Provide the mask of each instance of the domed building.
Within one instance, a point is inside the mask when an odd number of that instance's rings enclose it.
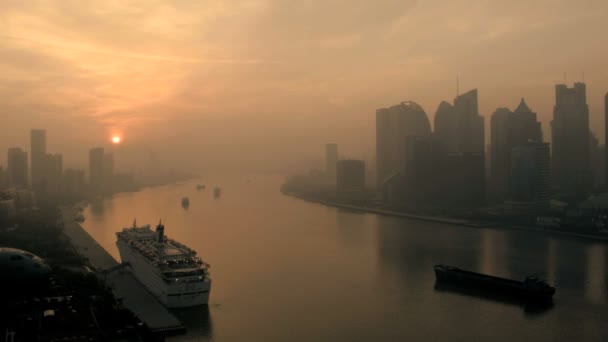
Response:
[[[51,270],[49,266],[39,257],[31,253],[19,249],[4,247],[0,247],[0,281],[12,283],[20,283],[26,281],[37,281],[47,279]]]
[[[411,101],[406,101],[397,105],[386,108],[381,108],[376,111],[376,124],[377,188],[381,192],[385,182],[401,171],[403,165],[405,154],[405,145],[407,137],[431,137],[431,126],[427,115],[420,105]]]

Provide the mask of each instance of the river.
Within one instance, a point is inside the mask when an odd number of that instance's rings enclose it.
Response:
[[[275,175],[232,176],[223,175],[180,184],[144,189],[138,192],[121,194],[91,203],[83,213],[86,219],[83,226],[111,255],[119,259],[114,233],[136,221],[154,225],[162,218],[168,235],[198,251],[200,256],[210,264],[213,282],[209,307],[173,311],[187,326],[188,334],[170,338],[169,341],[384,341],[408,340],[459,341],[484,340],[505,341],[522,340],[539,341],[608,340],[605,319],[608,315],[607,244],[563,237],[547,237],[535,232],[472,228],[341,210],[282,195],[279,190],[283,178]],[[485,298],[459,292],[436,290],[432,266],[437,263],[443,263],[491,274],[522,279],[529,274],[546,278],[557,290],[553,307],[534,311],[518,303]],[[215,200],[211,190],[216,184],[222,187],[222,197]],[[181,208],[181,199],[184,195],[190,198],[190,209]],[[208,188],[198,192],[194,186],[200,181]]]

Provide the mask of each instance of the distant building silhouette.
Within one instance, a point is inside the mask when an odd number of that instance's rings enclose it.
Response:
[[[347,159],[337,161],[337,169],[336,188],[338,192],[361,192],[365,190],[365,164],[362,160]]]
[[[477,90],[475,89],[455,98],[453,106],[444,101],[438,107],[435,117],[435,136],[437,140],[445,145],[448,152],[467,153],[471,152],[484,154],[484,122],[483,117],[479,115],[477,96]]]
[[[440,168],[441,160],[437,159],[437,153],[431,137],[409,136],[406,139],[404,155],[404,168],[398,173],[389,178],[385,184],[384,201],[394,206],[412,209],[417,209],[434,205],[435,203],[439,180],[437,176]]]
[[[7,187],[8,185],[8,177],[6,169],[4,169],[1,165],[0,168],[0,189],[3,189]]]
[[[31,163],[31,180],[33,188],[38,189],[43,181],[45,180],[46,170],[47,143],[46,142],[46,130],[42,129],[33,129],[30,131]]]
[[[511,169],[510,165],[512,149],[517,146],[525,144],[529,142],[542,142],[542,135],[541,124],[537,120],[536,113],[531,111],[522,97],[518,107],[512,112],[506,108],[499,108],[492,114],[491,121],[491,163],[490,167],[491,181],[491,192],[495,200],[503,200],[507,197],[509,190],[509,177]]]
[[[85,172],[82,170],[66,169],[64,173],[63,180],[63,191],[65,195],[69,198],[75,198],[83,195],[85,191]]]
[[[512,149],[510,167],[509,197],[504,206],[505,214],[509,216],[535,216],[549,207],[550,191],[551,184],[550,177],[550,148],[548,143],[536,142],[530,142],[516,146]]]
[[[603,153],[602,149],[599,144],[599,139],[594,133],[590,131],[589,134],[589,152],[591,180],[591,184],[593,188],[601,186],[603,183]]]
[[[404,167],[406,138],[409,136],[431,137],[431,128],[430,123],[426,114],[422,107],[414,102],[408,101],[391,107],[378,109],[376,113],[376,184],[378,195],[383,196],[387,182],[397,174],[402,172]]]
[[[338,159],[338,145],[334,143],[327,143],[326,146],[326,165],[325,169],[327,177],[330,182],[335,182],[336,178],[336,170]]]
[[[8,180],[9,186],[13,187],[17,187],[26,188],[28,185],[28,157],[27,152],[21,150],[21,148],[8,148]]]
[[[103,179],[104,186],[107,187],[111,188],[113,186],[114,170],[114,155],[111,153],[107,153],[104,155],[103,168],[104,172]]]
[[[104,148],[98,147],[90,150],[89,155],[89,183],[91,191],[95,193],[98,193],[102,191],[104,183],[104,158],[105,160]]]
[[[559,187],[561,193],[566,195],[583,196],[591,189],[590,157],[589,150],[589,111],[586,99],[586,87],[584,83],[575,83],[572,89],[563,84],[555,85],[556,99],[552,123],[552,176],[555,185]]]
[[[605,96],[605,129],[605,134],[604,155],[604,183],[608,188],[608,92]]]
[[[443,198],[438,198],[439,203],[448,208],[472,208],[484,205],[485,199],[485,157],[483,152],[450,152],[445,158],[440,167],[443,171],[441,175],[441,183],[443,187]]]
[[[453,106],[444,101],[439,106],[436,112],[435,119],[434,145],[441,145],[434,148],[435,152],[443,151],[443,156],[440,165],[445,171],[440,182],[443,186],[443,192],[448,195],[443,199],[447,206],[468,207],[482,205],[485,200],[485,180],[484,121],[478,110],[477,90],[475,89],[455,98]]]
[[[56,196],[60,194],[62,190],[63,176],[63,159],[61,154],[47,154],[45,157],[45,167],[44,188],[46,194],[50,196]]]

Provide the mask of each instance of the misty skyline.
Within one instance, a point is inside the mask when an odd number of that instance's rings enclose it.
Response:
[[[193,2],[134,1],[129,3],[100,1],[85,7],[74,1],[5,2],[0,5],[4,31],[0,36],[2,82],[0,86],[0,107],[5,123],[0,130],[0,148],[19,146],[29,152],[29,130],[34,127],[47,129],[49,150],[63,152],[66,166],[84,166],[89,148],[108,145],[113,133],[124,137],[123,149],[147,159],[150,149],[165,155],[178,151],[190,157],[186,166],[209,164],[237,166],[236,157],[241,163],[277,165],[319,158],[326,142],[337,142],[342,154],[361,158],[373,158],[375,110],[407,100],[421,104],[432,123],[440,101],[452,101],[456,95],[456,75],[460,77],[460,93],[478,88],[480,113],[485,119],[488,142],[490,116],[497,107],[515,108],[522,97],[537,114],[547,141],[551,135],[549,126],[555,101],[554,84],[563,83],[565,71],[569,87],[585,75],[591,129],[603,143],[603,101],[608,88],[608,24],[603,19],[608,7],[606,1],[550,1],[498,3],[494,1],[380,1],[375,3],[343,1],[301,2],[267,1],[226,2],[221,1]]]

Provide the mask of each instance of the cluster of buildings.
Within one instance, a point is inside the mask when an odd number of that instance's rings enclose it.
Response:
[[[38,201],[49,201],[76,200],[88,195],[96,195],[105,193],[112,190],[118,183],[128,183],[133,181],[131,175],[114,174],[114,161],[113,154],[105,152],[104,148],[99,147],[91,149],[89,153],[89,159],[88,182],[85,176],[85,170],[68,168],[64,170],[62,154],[47,153],[47,135],[45,130],[39,129],[32,129],[30,133],[30,153],[19,147],[8,148],[7,163],[6,169],[0,166],[0,188],[2,195],[0,201],[0,211],[9,213],[14,212],[14,205],[20,206],[19,203],[12,203],[11,200],[22,198],[30,198],[30,205],[34,198]]]
[[[441,102],[436,110],[433,127],[423,108],[415,102],[409,101],[376,110],[376,200],[387,206],[409,210],[423,210],[444,211],[496,206],[506,215],[523,216],[541,212],[550,207],[550,199],[558,199],[569,203],[582,200],[604,183],[608,169],[603,163],[607,159],[590,128],[585,83],[575,83],[572,88],[560,83],[555,88],[555,102],[551,124],[551,144],[545,141],[537,114],[529,107],[524,99],[513,109],[499,108],[491,115],[489,143],[486,147],[484,117],[479,114],[477,89],[457,96],[452,103]],[[326,154],[326,174],[336,181],[337,192],[365,190],[365,164],[358,160],[337,160],[337,145],[328,143]],[[608,133],[608,95],[606,95],[606,129]]]

